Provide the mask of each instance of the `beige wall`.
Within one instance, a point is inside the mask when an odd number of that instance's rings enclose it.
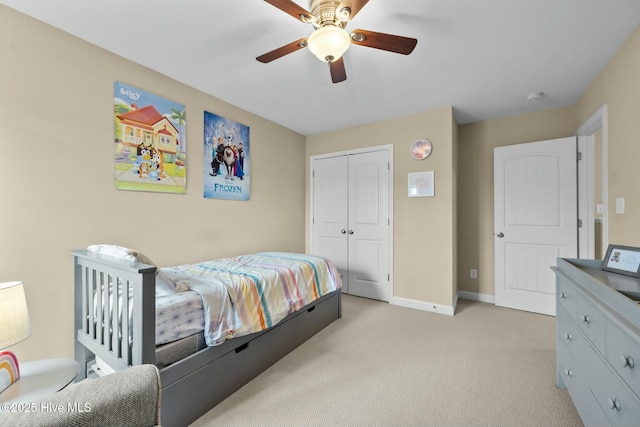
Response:
[[[71,250],[95,243],[116,243],[141,250],[162,266],[263,250],[305,251],[304,199],[305,149],[303,136],[191,88],[0,5],[0,144],[4,158],[0,170],[0,260],[0,281],[22,280],[25,285],[33,329],[31,338],[13,347],[19,358],[26,361],[46,357],[71,357],[73,353],[72,301],[73,291]],[[113,185],[114,146],[113,111],[113,85],[115,79],[185,104],[187,115],[187,195],[116,191]],[[246,202],[203,199],[203,110],[218,114],[248,125],[251,133],[251,200]],[[290,157],[286,168],[275,167],[283,151]],[[173,227],[162,226],[172,218]]]
[[[394,297],[428,303],[452,306],[455,264],[454,249],[455,216],[454,212],[455,184],[453,175],[454,155],[454,133],[455,125],[451,107],[438,110],[384,121],[343,130],[311,136],[306,139],[307,169],[310,156],[374,146],[393,144],[394,240]],[[407,173],[430,170],[435,172],[435,198],[407,198]],[[430,157],[424,160],[415,160],[410,157],[409,150],[412,143],[418,138],[427,138],[433,143],[433,151]],[[306,173],[308,190],[310,172]]]
[[[576,105],[577,116],[580,124],[585,121],[605,103],[608,107],[608,131],[607,135],[608,153],[608,203],[609,239],[610,243],[640,247],[640,125],[640,76],[640,28],[638,28],[614,56],[610,62],[585,92]],[[619,197],[625,197],[625,214],[615,214],[615,200]]]
[[[459,290],[494,295],[493,247],[493,147],[573,135],[578,128],[604,104],[608,104],[608,142],[609,242],[640,247],[640,193],[638,185],[640,181],[640,134],[638,102],[640,94],[640,28],[636,30],[585,92],[575,105],[566,108],[459,126],[459,137],[458,274]],[[615,201],[616,197],[626,197],[626,214],[615,214]],[[479,268],[479,280],[469,279],[469,268]]]
[[[564,108],[459,126],[458,138],[459,142],[458,157],[458,286],[459,290],[494,295],[493,216],[493,148],[501,146],[564,137],[573,135],[577,127],[573,108]],[[470,279],[470,268],[478,268],[478,279]]]

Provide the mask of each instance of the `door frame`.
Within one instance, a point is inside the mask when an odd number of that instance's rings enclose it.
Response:
[[[578,229],[579,243],[578,258],[592,258],[594,253],[594,234],[592,225],[595,218],[595,213],[593,203],[594,174],[593,151],[593,135],[599,131],[601,132],[601,141],[602,195],[603,213],[602,242],[603,248],[607,247],[609,242],[608,229],[609,216],[608,205],[608,160],[607,137],[608,106],[604,104],[576,130],[575,134],[579,141],[579,149],[583,154],[584,165],[578,165],[578,185],[579,189],[578,198],[578,217],[583,220],[583,227]]]
[[[393,241],[394,232],[393,223],[394,225],[393,212],[394,201],[393,194],[393,179],[394,175],[393,144],[386,144],[384,145],[367,147],[310,156],[309,165],[309,207],[308,220],[309,226],[308,235],[309,243],[308,248],[314,248],[314,226],[313,217],[314,211],[313,198],[313,161],[321,159],[342,156],[360,154],[377,151],[387,151],[389,162],[389,175],[388,190],[389,194],[388,211],[389,212],[388,245],[389,280],[391,291],[391,301],[393,300],[394,294],[394,276],[393,257],[394,239]]]

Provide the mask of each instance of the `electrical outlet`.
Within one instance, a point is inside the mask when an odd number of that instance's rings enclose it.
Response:
[[[478,275],[477,277],[478,272],[477,269],[470,269],[470,278],[475,279],[477,279]]]

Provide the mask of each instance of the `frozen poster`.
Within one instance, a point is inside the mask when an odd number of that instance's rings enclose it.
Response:
[[[210,198],[248,201],[250,193],[250,156],[249,127],[217,115],[204,111],[204,198]]]
[[[116,81],[114,85],[115,164],[115,187],[120,190],[146,191],[184,194],[186,190],[186,142],[185,138],[186,118],[184,105]]]

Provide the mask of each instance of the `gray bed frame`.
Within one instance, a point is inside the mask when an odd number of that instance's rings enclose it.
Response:
[[[114,370],[121,370],[133,365],[155,364],[155,277],[156,267],[141,263],[125,261],[83,250],[75,250],[74,255],[74,329],[77,334],[75,344],[75,358],[82,367],[77,380],[86,378],[97,355]],[[341,316],[341,294],[339,290],[322,297],[290,315],[269,329],[258,333],[228,340],[221,345],[206,348],[160,370],[161,384],[161,420],[163,426],[187,426],[295,348]],[[114,297],[102,302],[102,293],[94,290],[103,289],[110,283],[120,283],[110,287],[121,295],[132,294],[132,299]],[[130,320],[127,315],[119,319],[111,313],[128,312],[131,307],[133,315]],[[129,337],[131,330],[133,338],[129,343],[121,337]]]

